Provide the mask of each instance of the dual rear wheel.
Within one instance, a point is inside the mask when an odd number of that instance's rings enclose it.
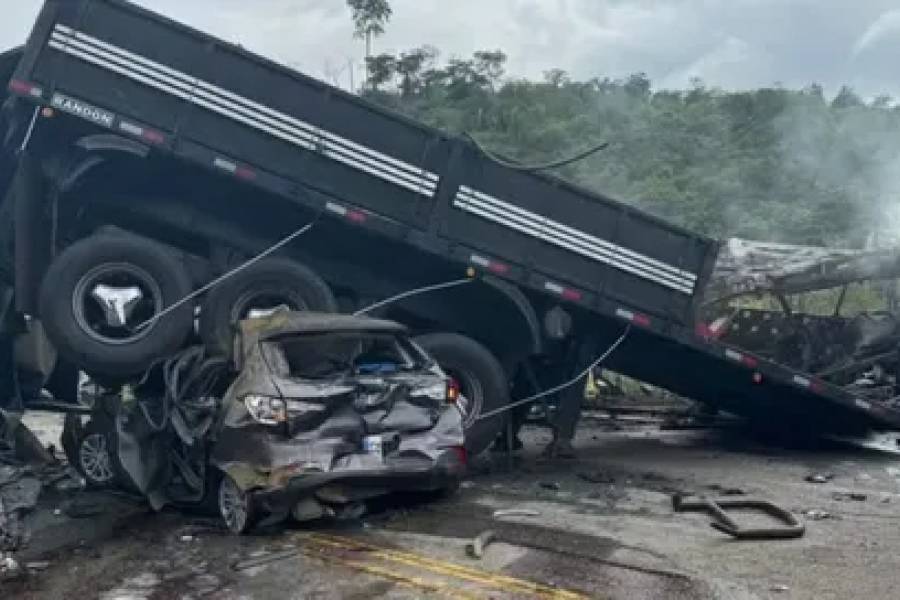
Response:
[[[194,331],[195,303],[187,299],[193,291],[193,284],[182,262],[170,249],[135,235],[99,234],[77,242],[61,253],[52,263],[41,286],[40,313],[48,335],[62,356],[98,380],[126,380],[142,373],[156,360],[177,351]],[[289,259],[277,257],[265,259],[237,273],[207,293],[200,307],[199,334],[204,343],[216,354],[230,355],[235,322],[241,319],[270,312],[282,306],[288,309],[333,312],[338,306],[328,285],[310,269]]]

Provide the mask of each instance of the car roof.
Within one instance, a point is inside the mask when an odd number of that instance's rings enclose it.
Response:
[[[253,319],[244,322],[250,329],[255,329],[260,339],[267,340],[288,335],[300,334],[349,333],[370,333],[405,334],[409,331],[401,324],[391,321],[360,316],[332,313],[300,312],[283,311],[261,319]]]

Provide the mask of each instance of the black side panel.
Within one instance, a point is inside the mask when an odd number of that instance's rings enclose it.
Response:
[[[469,148],[466,152],[463,186],[454,199],[442,232],[446,237],[515,262],[524,262],[548,276],[584,289],[593,290],[657,315],[687,321],[697,278],[712,247],[708,241],[655,220],[619,204],[550,178],[505,168]]]

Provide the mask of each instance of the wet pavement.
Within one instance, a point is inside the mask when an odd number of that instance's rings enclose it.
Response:
[[[0,596],[14,598],[154,599],[185,598],[686,598],[900,598],[896,558],[900,545],[900,460],[896,455],[837,445],[802,450],[765,446],[732,432],[660,432],[635,428],[615,433],[591,424],[578,433],[579,460],[546,462],[537,456],[546,433],[530,431],[525,452],[510,470],[502,457],[479,462],[457,497],[426,502],[424,498],[392,498],[379,503],[364,520],[343,523],[325,522],[238,538],[226,533],[214,519],[168,511],[156,515],[123,500],[105,515],[63,520],[55,526],[79,532],[56,544],[32,543],[26,560],[49,562],[23,581],[1,584]],[[706,515],[671,511],[672,492],[714,495],[742,493],[775,501],[806,522],[806,536],[786,541],[738,542],[711,528]],[[486,530],[495,532],[481,559],[470,558],[465,546]],[[741,522],[763,522],[757,515],[740,514]],[[494,517],[495,510],[518,509],[514,515]],[[36,527],[35,543],[47,528]]]

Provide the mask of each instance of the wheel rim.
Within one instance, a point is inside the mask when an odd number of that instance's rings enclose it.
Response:
[[[78,326],[90,337],[105,344],[121,345],[132,343],[148,335],[155,326],[155,322],[143,327],[139,327],[162,311],[164,306],[163,294],[157,281],[144,269],[130,263],[108,263],[96,267],[81,277],[76,285],[72,299],[73,312]]]
[[[484,398],[484,394],[483,387],[478,379],[466,372],[447,369],[447,374],[456,381],[459,387],[460,397],[457,405],[462,413],[464,429],[468,429],[477,421],[483,410]]]
[[[297,294],[288,290],[249,290],[239,297],[233,306],[230,316],[231,322],[235,323],[245,319],[269,316],[281,308],[296,311],[308,311],[308,304]]]
[[[238,488],[236,483],[229,477],[225,476],[222,480],[219,491],[219,505],[221,514],[228,528],[234,532],[240,533],[245,530],[248,518],[249,511],[247,495]]]
[[[84,438],[80,444],[79,459],[80,465],[86,477],[95,483],[105,484],[113,480],[114,474],[112,468],[111,459],[106,436],[100,433],[92,433]]]

